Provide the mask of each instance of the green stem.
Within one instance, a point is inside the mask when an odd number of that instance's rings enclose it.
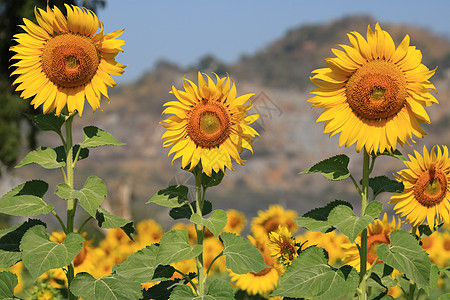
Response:
[[[366,286],[367,256],[367,227],[361,233],[360,258],[360,287],[361,293],[359,299],[363,300],[367,299],[366,290]],[[364,150],[363,165],[362,183],[361,200],[361,215],[363,216],[365,212],[366,208],[368,204],[368,187],[370,170],[369,163],[370,158],[365,148]]]
[[[194,289],[197,289],[197,287],[194,282],[190,279],[189,275],[187,275],[180,271],[174,268],[174,271],[180,274],[181,276],[182,274],[182,277],[190,283]]]
[[[201,181],[202,169],[197,167],[193,171],[195,177],[196,193],[196,212],[202,219],[202,194]],[[204,282],[205,280],[203,268],[203,250],[197,258],[197,262],[198,284],[198,296],[202,297],[205,293],[204,288]],[[204,230],[202,225],[196,224],[197,239],[197,243],[203,247]]]
[[[81,234],[84,227],[91,219],[93,219],[92,215],[91,217],[90,215],[82,224],[79,228],[78,230],[78,234],[79,233]]]
[[[217,255],[212,261],[208,267],[208,268],[206,272],[206,274],[209,274],[209,272],[214,263],[217,259],[223,255],[223,251]]]
[[[66,159],[66,184],[70,186],[73,190],[74,184],[74,172],[73,153],[72,130],[72,123],[74,114],[67,117],[65,125],[66,127],[66,141],[65,145]],[[70,198],[67,203],[67,234],[74,231],[74,221],[76,206],[77,202]],[[67,270],[68,288],[75,277],[74,267],[73,262],[67,266]],[[68,289],[68,300],[75,300],[76,298]]]
[[[414,298],[416,287],[416,283],[410,279],[409,280],[409,290],[407,299],[410,300],[414,300]],[[412,234],[416,236],[417,235],[417,231],[418,227],[416,226],[412,226]]]

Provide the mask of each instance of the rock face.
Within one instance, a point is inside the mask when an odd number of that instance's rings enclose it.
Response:
[[[367,17],[350,17],[327,24],[306,26],[291,30],[283,37],[251,56],[243,57],[237,62],[228,66],[215,62],[199,71],[227,72],[235,81],[239,94],[254,93],[252,113],[258,113],[262,116],[253,127],[262,135],[254,140],[254,154],[244,153],[243,157],[247,160],[245,167],[234,163],[235,171],[229,171],[220,186],[208,190],[207,198],[217,208],[227,209],[232,208],[242,211],[250,218],[256,215],[258,209],[266,209],[269,204],[276,203],[297,211],[300,215],[313,208],[337,199],[358,203],[358,197],[350,180],[342,183],[329,182],[319,174],[305,175],[297,174],[321,160],[337,154],[345,154],[351,157],[349,168],[356,179],[361,177],[361,154],[355,153],[355,147],[337,148],[337,137],[329,138],[323,131],[323,124],[316,124],[316,120],[321,113],[320,109],[313,109],[307,100],[312,86],[308,79],[313,69],[325,67],[324,58],[333,56],[331,49],[339,43],[349,45],[346,33],[356,30],[365,36],[367,25],[374,26],[375,21]],[[131,209],[126,212],[136,221],[151,217],[164,224],[167,214],[159,212],[156,206],[144,204],[155,192],[177,182],[193,186],[193,178],[180,169],[180,160],[171,165],[171,158],[167,157],[168,149],[162,147],[161,135],[165,132],[159,124],[164,103],[175,98],[169,92],[173,84],[180,89],[183,76],[196,81],[197,68],[183,69],[166,62],[162,62],[138,81],[111,89],[111,103],[102,105],[103,112],[85,112],[82,119],[75,118],[74,141],[82,141],[81,128],[88,125],[94,125],[109,132],[126,146],[91,149],[89,160],[79,162],[76,172],[77,184],[82,185],[86,177],[95,174],[106,182],[108,189],[108,205],[113,211],[125,205]],[[449,89],[450,43],[446,40],[420,29],[394,25],[381,24],[383,29],[391,33],[397,46],[406,34],[410,35],[412,44],[422,51],[424,64],[431,68],[439,66],[436,76],[431,79],[438,89],[440,104],[427,108],[433,123],[422,127],[429,135],[415,144],[414,148],[407,146],[402,151],[405,155],[416,150],[421,151],[423,145],[446,144],[450,141],[449,120],[450,104]],[[49,194],[51,198],[53,188],[61,181],[59,172],[43,172],[38,166],[27,166],[13,171],[27,181],[43,174],[51,184]],[[404,167],[401,162],[389,157],[378,159],[374,175],[386,175],[393,178],[392,174]],[[44,131],[39,137],[40,144],[57,147],[59,143],[57,137]],[[213,69],[220,64],[220,70]]]

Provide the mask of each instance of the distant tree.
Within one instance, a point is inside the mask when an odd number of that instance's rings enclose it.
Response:
[[[23,24],[23,18],[26,18],[36,23],[34,12],[34,7],[46,9],[47,0],[0,0],[0,165],[4,165],[9,168],[15,164],[20,153],[21,141],[20,123],[26,118],[24,113],[34,114],[38,113],[29,104],[29,100],[25,101],[19,98],[19,96],[11,85],[15,78],[8,77],[12,71],[10,66],[13,53],[9,51],[10,47],[16,44],[12,39],[15,34],[23,31],[18,25]],[[74,4],[88,8],[94,11],[105,6],[105,0],[84,0],[80,1],[72,0],[50,0],[48,2],[50,7],[56,6],[65,12],[64,3],[70,4]],[[36,147],[36,134],[35,127],[31,126],[31,131],[27,138],[28,147],[32,149]]]

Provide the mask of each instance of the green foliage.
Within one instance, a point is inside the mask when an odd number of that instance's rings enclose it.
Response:
[[[204,173],[202,173],[201,183],[202,187],[206,190],[207,188],[219,185],[221,183],[224,176],[224,175],[223,171],[220,170],[217,174],[214,170],[212,173],[211,177],[207,175]]]
[[[111,134],[105,131],[94,126],[88,126],[83,129],[84,135],[84,139],[80,146],[83,148],[94,148],[102,146],[115,146],[124,145],[124,143],[118,142]]]
[[[95,278],[91,275],[87,273],[78,273],[70,286],[70,291],[76,296],[85,299],[117,300],[121,299],[138,300],[142,295],[141,290],[141,286],[137,281],[122,277],[116,274],[100,278]]]
[[[214,210],[210,217],[206,219],[202,218],[198,215],[196,214],[192,214],[190,218],[190,221],[195,224],[204,226],[208,228],[213,234],[216,238],[218,236],[223,229],[227,223],[227,215],[225,211],[221,210]]]
[[[39,220],[31,219],[14,226],[10,227],[0,231],[0,268],[8,268],[12,266],[16,263],[21,259],[20,243],[25,232],[32,227],[37,225],[41,225],[45,226],[45,223]]]
[[[371,187],[373,191],[373,199],[381,193],[386,192],[395,193],[399,193],[403,192],[404,188],[403,183],[387,178],[389,177],[383,176],[377,176],[379,177],[369,178],[369,187]]]
[[[268,267],[264,262],[264,260],[261,254],[257,248],[247,240],[243,238],[232,233],[224,232],[220,235],[220,239],[224,246],[223,254],[226,255],[226,267],[230,269],[237,274],[245,274],[249,272],[253,272],[257,273]]]
[[[61,116],[57,116],[53,114],[41,114],[35,115],[29,114],[25,114],[33,123],[38,128],[43,131],[51,131],[56,132],[59,136],[60,134],[61,137],[62,133],[61,129],[65,122],[65,118]]]
[[[88,157],[89,155],[89,149],[85,148],[81,148],[81,151],[79,145],[74,145],[72,149],[73,154],[73,160],[74,162],[76,158],[78,162],[79,161]],[[54,148],[57,154],[57,159],[56,157],[57,162],[66,162],[67,159],[65,150],[63,146],[61,146]],[[79,150],[79,156],[77,157],[75,156],[77,155],[74,155],[78,153]]]
[[[358,217],[353,213],[352,209],[347,206],[343,205],[336,206],[330,213],[328,217],[328,223],[338,229],[347,236],[352,244],[358,235],[372,222],[378,217],[382,210],[382,203],[374,201],[367,206],[363,216]]]
[[[32,180],[34,181],[29,181],[14,188],[9,192],[0,198],[0,213],[18,216],[35,216],[41,214],[46,214],[52,211],[55,207],[51,204],[44,203],[43,197],[48,188],[48,184],[46,182],[39,180]]]
[[[209,285],[207,294],[204,296],[196,296],[190,287],[185,285],[176,287],[173,292],[170,299],[173,300],[200,300],[204,299],[213,300],[225,300],[234,299],[234,292],[230,283],[224,280],[216,279]]]
[[[97,211],[101,203],[106,196],[107,195],[106,186],[102,180],[98,177],[94,176],[90,176],[86,181],[82,189],[80,190],[75,190],[65,183],[59,184],[55,193],[57,195],[64,200],[77,199],[80,201],[80,205],[93,217],[96,217]]]
[[[194,201],[189,204],[185,204],[179,207],[172,208],[169,213],[169,214],[174,220],[181,219],[186,219],[190,220],[194,212],[195,214],[197,209],[196,206],[196,202]],[[202,216],[204,216],[212,212],[212,203],[206,200],[203,203],[202,212]]]
[[[319,231],[325,233],[332,231],[335,229],[328,221],[328,217],[330,213],[335,207],[340,206],[347,206],[352,210],[353,208],[351,204],[347,202],[340,200],[336,200],[323,207],[317,208],[310,211],[306,213],[301,217],[294,219],[297,225],[306,229],[313,231]]]
[[[276,296],[296,298],[310,298],[323,300],[334,299],[341,297],[354,292],[358,285],[359,281],[359,276],[356,270],[347,265],[337,270],[329,266],[322,248],[314,247],[310,247],[303,251],[292,263],[287,269],[285,273],[280,277],[277,287],[271,296]]]
[[[181,229],[176,229],[168,231],[161,239],[157,258],[158,263],[163,265],[167,265],[177,261],[186,260],[196,257],[202,252],[202,248],[199,244],[193,247],[189,244],[188,239],[188,231]]]
[[[84,239],[79,233],[69,233],[61,244],[49,240],[49,234],[45,232],[45,227],[40,224],[29,229],[23,236],[20,245],[20,249],[22,252],[22,259],[25,266],[28,270],[35,281],[40,275],[49,270],[69,265],[82,249]]]
[[[135,230],[134,227],[134,222],[117,216],[113,215],[104,209],[100,207],[99,207],[95,216],[96,219],[100,228],[108,229],[120,227],[127,235],[130,239],[134,239],[132,237]]]
[[[405,274],[408,278],[412,280],[420,287],[430,287],[430,279],[431,263],[427,253],[419,246],[415,238],[410,234],[402,230],[395,230],[390,235],[390,244],[380,244],[377,249],[377,256],[385,263]]]
[[[65,166],[65,162],[58,162],[57,157],[57,152],[53,149],[46,147],[41,147],[37,149],[28,153],[25,157],[16,167],[21,167],[27,165],[33,164],[37,164],[44,168],[49,169],[53,169],[60,168]]]
[[[14,294],[14,289],[18,282],[17,276],[13,273],[4,271],[0,273],[0,299],[6,300],[15,299]]]
[[[188,194],[189,190],[187,186],[181,185],[173,185],[175,186],[170,186],[165,189],[158,191],[150,200],[145,203],[154,203],[166,207],[174,208],[183,206],[188,200]]]
[[[345,155],[338,155],[324,160],[316,164],[310,168],[306,170],[301,172],[300,174],[307,174],[319,172],[327,179],[333,181],[338,181],[343,180],[349,177],[350,173],[348,169],[349,157]]]

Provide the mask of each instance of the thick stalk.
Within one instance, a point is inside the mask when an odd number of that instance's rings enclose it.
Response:
[[[361,233],[360,258],[360,288],[361,292],[360,296],[360,300],[364,300],[367,298],[366,291],[366,283],[367,259],[367,227]],[[369,200],[368,196],[369,178],[370,173],[369,162],[370,158],[365,148],[364,151],[362,180],[361,201],[361,215],[363,216]]]
[[[202,169],[197,167],[194,171],[196,190],[196,213],[202,218],[202,203],[203,205],[202,192],[201,181]],[[204,282],[203,259],[203,250],[197,258],[197,262],[198,284],[198,290],[197,292],[200,297],[204,295]],[[202,225],[196,224],[197,239],[197,243],[203,247],[204,230]]]
[[[66,119],[66,142],[65,146],[66,158],[66,184],[73,188],[74,186],[74,166],[73,161],[72,138],[72,128],[73,114]],[[67,221],[66,234],[72,233],[74,230],[74,222],[76,203],[73,199],[69,199],[67,205]],[[67,267],[67,271],[68,287],[69,287],[74,278],[75,275],[73,263],[70,263]],[[69,300],[75,300],[76,298],[68,289],[68,294]]]

